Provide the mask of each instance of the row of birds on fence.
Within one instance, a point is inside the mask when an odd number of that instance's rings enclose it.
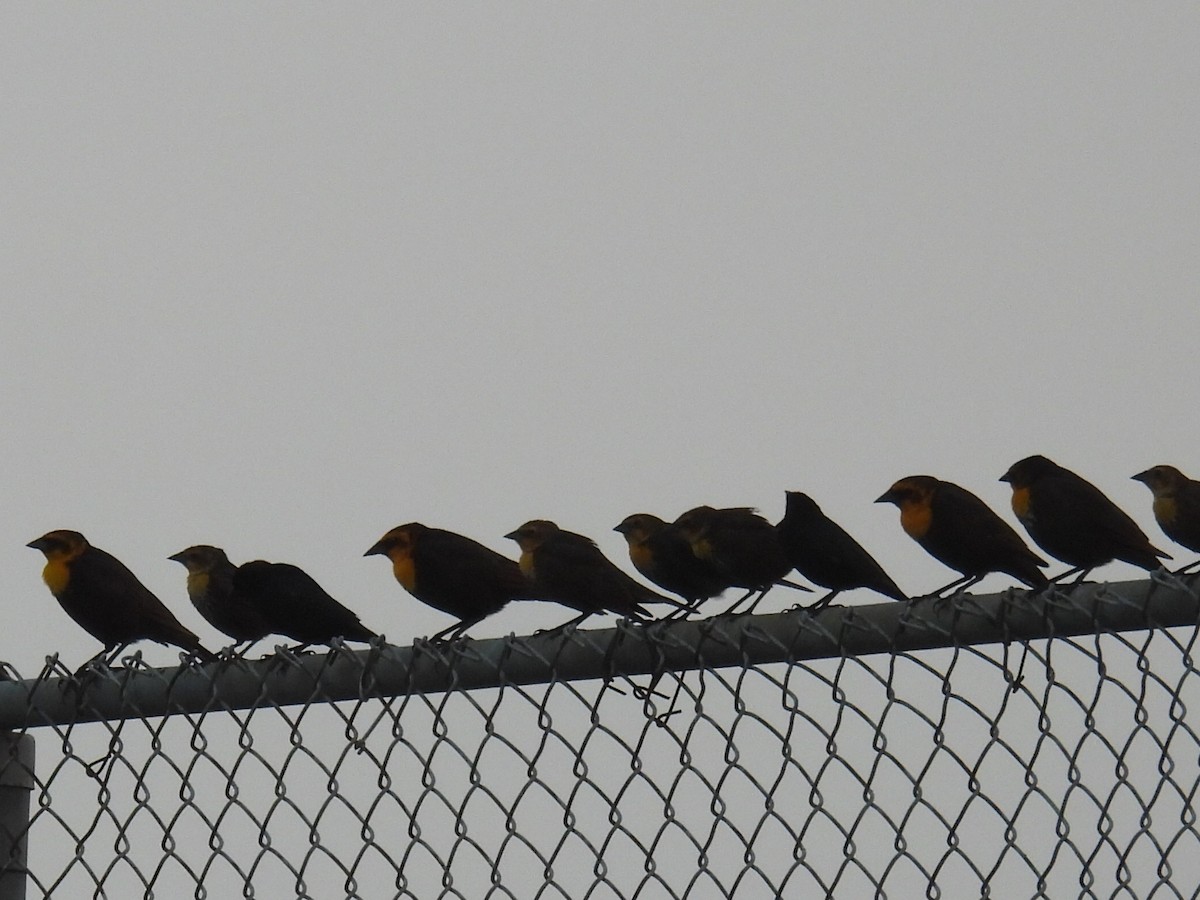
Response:
[[[774,525],[749,508],[694,507],[671,523],[648,513],[630,515],[614,528],[627,540],[630,562],[644,577],[675,598],[650,589],[607,559],[593,541],[546,520],[531,520],[509,534],[522,551],[517,562],[463,535],[413,522],[390,530],[364,554],[388,557],[395,579],[415,598],[458,619],[430,640],[454,640],[513,600],[554,601],[580,613],[568,625],[605,611],[643,622],[653,621],[646,604],[671,606],[667,619],[689,615],[706,601],[736,587],[746,593],[724,612],[749,611],[776,585],[812,591],[786,578],[794,570],[828,592],[805,608],[819,611],[843,591],[866,588],[898,601],[911,600],[868,552],[804,493],[788,491],[784,518]],[[270,635],[285,636],[304,646],[342,640],[369,641],[377,635],[296,565],[256,560],[235,566],[220,548],[198,544],[169,557],[186,567],[188,597],[207,622],[234,640],[233,654]],[[1076,575],[1079,582],[1094,568],[1118,559],[1154,571],[1170,556],[1153,545],[1140,527],[1093,484],[1040,455],[1015,463],[1001,479],[1011,484],[1013,512],[1042,551],[1072,567],[1053,582]],[[94,659],[110,665],[129,644],[144,638],[180,647],[206,662],[217,659],[124,564],[74,531],[56,529],[28,544],[45,555],[44,581],[67,613],[105,647]],[[926,597],[964,590],[991,573],[1006,573],[1035,591],[1053,583],[1042,570],[1050,564],[1031,550],[1013,528],[968,489],[927,475],[897,480],[877,501],[897,505],[903,529],[933,556],[961,576]],[[1133,476],[1151,488],[1155,518],[1166,535],[1189,550],[1200,552],[1200,484],[1169,465],[1159,465]]]

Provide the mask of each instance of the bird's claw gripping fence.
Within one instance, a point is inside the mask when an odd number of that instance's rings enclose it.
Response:
[[[37,679],[0,681],[0,726],[8,729],[0,777],[0,839],[6,840],[0,897],[263,897],[657,898],[662,897],[1193,897],[1200,882],[1200,834],[1197,830],[1200,683],[1193,660],[1200,582],[1157,573],[1149,581],[1082,587],[1032,600],[1019,590],[997,595],[787,613],[438,645],[390,646],[163,670],[130,664],[72,682],[55,662]]]

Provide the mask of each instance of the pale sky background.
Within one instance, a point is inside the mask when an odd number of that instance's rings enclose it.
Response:
[[[1133,473],[1160,461],[1200,473],[1200,428],[1194,415],[1200,226],[1200,10],[1193,4],[675,4],[171,5],[10,5],[0,27],[3,330],[4,514],[0,522],[0,597],[8,624],[3,655],[28,676],[56,649],[73,665],[98,649],[59,609],[39,579],[43,558],[24,543],[52,528],[74,528],[122,559],[213,647],[224,642],[187,604],[183,569],[165,557],[193,543],[218,543],[233,557],[296,562],[397,644],[451,624],[404,595],[383,560],[360,556],[390,526],[413,520],[460,531],[515,556],[503,533],[536,516],[588,534],[627,566],[616,523],[635,510],[672,517],[698,503],[757,506],[776,520],[787,488],[806,490],[868,546],[907,590],[920,593],[952,577],[900,532],[895,509],[871,501],[904,474],[930,473],[971,487],[1012,520],[999,476],[1015,459],[1040,451],[1097,482],[1168,549]],[[533,605],[507,611],[473,630],[480,638],[558,624],[568,611]],[[167,665],[176,651],[143,644],[148,659]],[[1115,565],[1101,574],[1115,581],[1137,573]]]

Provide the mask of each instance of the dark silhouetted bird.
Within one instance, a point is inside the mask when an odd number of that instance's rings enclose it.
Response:
[[[625,537],[631,562],[642,575],[661,588],[679,595],[693,608],[703,601],[716,596],[733,585],[711,562],[701,559],[694,554],[690,542],[678,527],[650,514],[640,513],[628,516],[613,529]]]
[[[1009,574],[1033,589],[1043,587],[1050,583],[1041,569],[1048,564],[1031,551],[1013,529],[973,493],[955,484],[928,476],[909,476],[898,481],[875,502],[890,502],[898,506],[904,531],[934,557],[963,576],[927,596],[938,596],[953,589],[964,590],[993,572]]]
[[[810,589],[785,580],[792,567],[774,526],[751,508],[716,508],[700,505],[684,513],[673,524],[688,540],[696,557],[710,563],[731,586],[744,588],[748,591],[725,612],[731,614],[748,599],[754,598],[745,612],[750,613],[773,586],[780,584],[806,591]]]
[[[817,610],[829,604],[842,591],[860,588],[868,588],[896,600],[905,601],[909,599],[868,552],[839,525],[823,513],[817,503],[804,493],[787,490],[785,514],[776,529],[789,562],[806,579],[831,591],[809,606],[809,610]]]
[[[458,618],[457,623],[433,636],[432,641],[457,639],[471,626],[499,611],[512,599],[537,599],[532,583],[522,573],[516,562],[469,538],[453,532],[410,522],[392,529],[368,550],[365,555],[383,555],[391,559],[394,577],[410,594],[427,605]]]
[[[557,602],[579,611],[581,615],[567,624],[578,624],[590,616],[606,610],[628,618],[646,622],[650,617],[642,604],[656,602],[681,607],[679,602],[656,593],[633,579],[604,556],[595,543],[585,536],[565,530],[548,520],[531,520],[505,536],[517,542],[521,550],[519,566],[541,598]]]
[[[255,600],[237,592],[238,568],[231,563],[224,550],[208,545],[196,545],[167,558],[180,563],[187,569],[187,593],[194,606],[211,625],[240,644],[244,642],[255,642],[275,632],[265,612]]]
[[[1153,512],[1160,527],[1170,539],[1190,550],[1200,553],[1200,482],[1189,478],[1177,469],[1168,465],[1158,465],[1131,477],[1146,484],[1153,494]],[[1178,569],[1176,574],[1183,574],[1200,564],[1200,560]]]
[[[220,548],[198,544],[168,558],[183,564],[188,569],[187,586],[190,599],[210,623],[237,641],[255,641],[269,634],[283,635],[303,645],[331,643],[335,638],[365,642],[377,636],[360,622],[358,616],[329,595],[314,579],[295,565],[254,560],[235,566]]]
[[[88,663],[102,659],[110,665],[131,642],[146,639],[179,647],[208,662],[217,658],[201,645],[198,637],[180,623],[168,609],[123,563],[107,552],[91,545],[79,531],[54,530],[26,545],[41,551],[47,560],[43,573],[45,583],[63,608],[84,630],[103,643],[104,649]]]
[[[1154,547],[1136,523],[1090,482],[1044,457],[1035,455],[1014,463],[1000,479],[1012,486],[1012,509],[1035,543],[1049,554],[1073,567],[1055,581],[1079,572],[1076,582],[1082,581],[1094,568],[1118,559],[1151,571],[1160,567],[1159,557],[1171,557]]]

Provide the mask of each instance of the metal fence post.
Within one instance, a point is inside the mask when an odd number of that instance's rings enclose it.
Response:
[[[35,740],[31,735],[0,731],[0,900],[25,900],[27,884],[27,856],[30,801],[34,783]]]

